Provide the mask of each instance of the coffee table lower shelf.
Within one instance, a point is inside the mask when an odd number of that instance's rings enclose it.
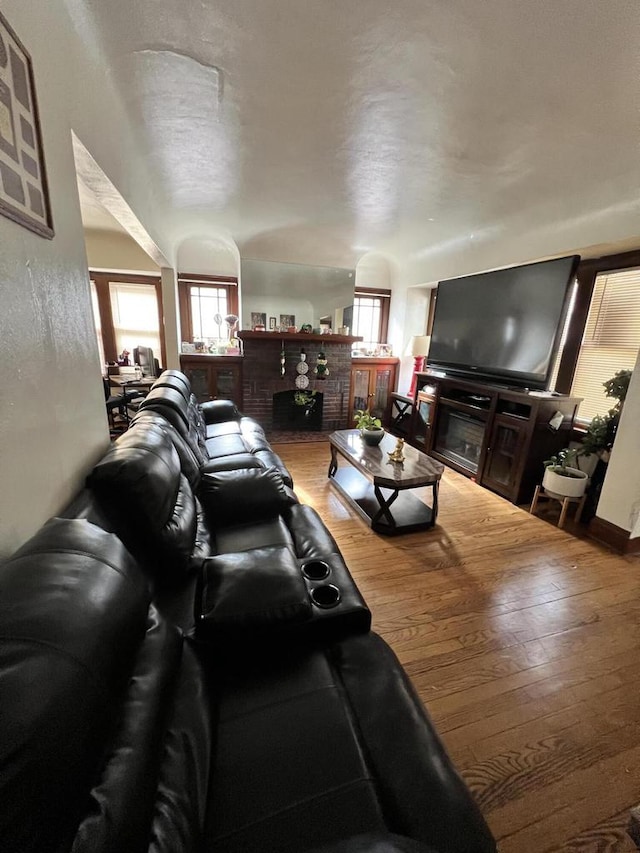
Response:
[[[399,491],[389,506],[389,511],[396,523],[392,525],[381,511],[381,506],[375,493],[376,487],[365,477],[353,468],[337,468],[330,480],[374,531],[386,535],[397,535],[431,528],[435,523],[434,511],[409,490]],[[395,490],[378,486],[384,500],[388,500]],[[437,501],[437,483],[432,486],[434,492],[434,497]]]

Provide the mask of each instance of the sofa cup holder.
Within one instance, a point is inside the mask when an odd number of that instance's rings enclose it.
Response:
[[[322,609],[330,609],[338,605],[341,599],[341,593],[338,587],[332,584],[323,584],[312,589],[310,595],[312,602],[318,607]]]
[[[323,580],[329,576],[330,572],[330,567],[325,561],[312,559],[302,564],[301,569],[303,576],[309,580],[314,581]]]

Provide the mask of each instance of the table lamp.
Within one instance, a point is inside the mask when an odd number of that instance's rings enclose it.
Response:
[[[425,335],[412,336],[405,351],[405,355],[414,357],[414,365],[411,386],[409,390],[408,396],[414,398],[416,390],[417,378],[417,373],[423,370],[425,357],[428,353],[430,344],[430,336]]]

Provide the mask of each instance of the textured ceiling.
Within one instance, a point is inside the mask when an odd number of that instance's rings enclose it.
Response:
[[[147,151],[168,236],[176,242],[195,234],[219,232],[233,236],[243,257],[351,266],[368,250],[388,252],[399,259],[455,255],[475,241],[484,242],[546,227],[553,234],[554,223],[586,220],[609,210],[620,211],[630,204],[628,237],[638,230],[640,66],[640,2],[636,0],[377,0],[138,0],[85,0],[95,33]]]

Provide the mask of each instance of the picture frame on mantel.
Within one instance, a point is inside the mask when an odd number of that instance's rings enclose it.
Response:
[[[251,312],[251,327],[254,331],[257,326],[260,330],[264,330],[266,327],[266,316],[267,316],[265,312]]]
[[[277,327],[276,318],[277,317],[269,317],[269,330],[271,331],[275,331]]]
[[[37,104],[31,58],[4,16],[0,13],[0,214],[50,240],[54,236]]]

